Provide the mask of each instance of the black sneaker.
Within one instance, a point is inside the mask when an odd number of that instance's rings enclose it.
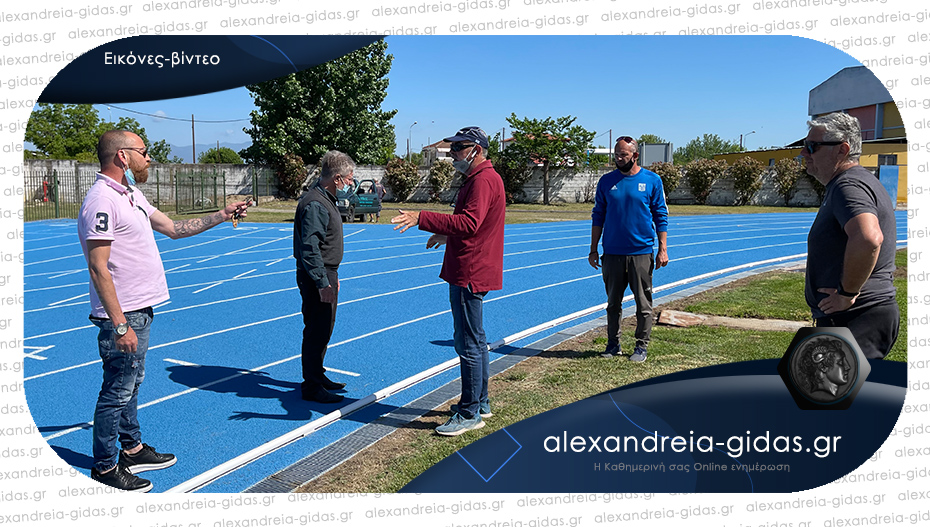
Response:
[[[95,469],[91,468],[91,478],[96,481],[109,486],[122,490],[134,492],[147,492],[151,491],[153,487],[152,483],[148,480],[137,477],[128,471],[120,461],[114,469],[102,474]]]
[[[341,402],[344,398],[342,395],[334,394],[328,391],[321,386],[317,386],[304,391],[302,388],[302,399],[306,401],[320,402],[321,403],[332,404]]]
[[[606,347],[604,352],[600,354],[600,357],[605,358],[611,358],[617,356],[621,354],[621,349],[619,344],[615,344],[607,343]]]
[[[325,390],[332,391],[343,390],[347,383],[335,382],[329,379],[324,375],[323,377],[323,381],[321,385]]]
[[[163,454],[156,452],[154,448],[144,443],[141,450],[133,455],[127,454],[123,451],[120,452],[120,464],[123,464],[132,474],[137,474],[145,471],[163,469],[171,466],[175,464],[177,460],[173,454]]]

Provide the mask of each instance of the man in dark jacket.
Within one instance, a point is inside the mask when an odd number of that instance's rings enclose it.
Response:
[[[338,268],[343,256],[343,234],[341,217],[336,205],[335,195],[338,190],[354,184],[354,161],[346,154],[336,151],[329,151],[321,159],[321,174],[317,184],[305,192],[300,199],[295,213],[293,245],[295,258],[297,262],[297,284],[301,295],[304,326],[301,352],[303,381],[301,387],[302,399],[324,403],[339,403],[344,397],[330,391],[343,389],[346,384],[332,381],[326,377],[323,361],[334,326],[339,287]]]

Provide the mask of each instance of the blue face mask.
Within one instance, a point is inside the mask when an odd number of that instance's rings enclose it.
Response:
[[[128,167],[127,167],[124,173],[124,175],[127,181],[130,186],[135,186],[136,182],[133,174],[130,168]]]

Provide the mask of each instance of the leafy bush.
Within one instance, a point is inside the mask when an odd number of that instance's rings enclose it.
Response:
[[[428,182],[430,185],[430,200],[433,202],[439,202],[441,193],[449,188],[452,181],[455,170],[451,162],[446,160],[440,160],[432,164],[429,170]]]
[[[681,171],[673,163],[665,162],[656,162],[647,167],[646,168],[660,176],[662,180],[665,194],[667,196],[676,189],[680,184],[682,177]]]
[[[762,183],[762,175],[765,170],[765,165],[761,162],[748,156],[744,156],[736,161],[729,169],[729,173],[734,182],[734,189],[736,193],[735,205],[739,206],[749,204],[753,196],[761,189]]]
[[[401,158],[394,158],[387,164],[382,182],[386,186],[391,189],[394,201],[404,201],[411,193],[419,182],[419,176],[416,165],[408,162]]]
[[[722,160],[717,161],[715,160],[701,158],[690,161],[685,167],[685,178],[688,184],[697,204],[704,205],[709,197],[713,184],[723,176],[727,167],[726,162]]]
[[[307,170],[301,157],[295,154],[286,154],[275,163],[275,174],[279,191],[287,197],[294,199],[298,198],[301,192],[301,187],[307,174]]]
[[[776,190],[784,199],[785,206],[789,206],[790,199],[796,191],[796,185],[798,181],[806,172],[803,166],[796,159],[790,158],[785,158],[776,162],[774,166],[775,168],[774,179]]]

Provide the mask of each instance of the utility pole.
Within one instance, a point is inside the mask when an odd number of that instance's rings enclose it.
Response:
[[[195,140],[194,121],[194,113],[191,117],[192,139],[192,159],[191,163],[196,163],[196,144]]]

